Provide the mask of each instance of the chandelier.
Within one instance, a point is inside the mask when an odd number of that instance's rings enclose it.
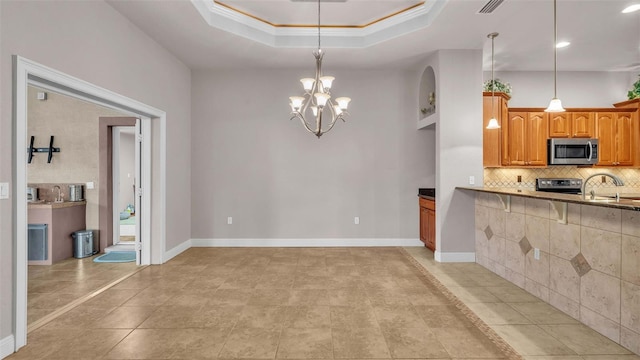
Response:
[[[331,130],[338,119],[345,121],[344,117],[348,115],[347,108],[351,99],[347,97],[339,97],[332,101],[330,92],[334,78],[333,76],[323,76],[322,71],[322,61],[324,54],[321,48],[320,29],[320,0],[318,0],[318,50],[313,52],[316,61],[316,69],[315,78],[304,78],[300,80],[303,86],[305,92],[303,96],[293,96],[289,97],[292,111],[290,120],[299,119],[307,131],[311,132],[319,138],[325,133]],[[312,114],[315,119],[315,127],[304,117]]]

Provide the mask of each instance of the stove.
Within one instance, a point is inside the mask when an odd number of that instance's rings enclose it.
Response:
[[[583,180],[579,178],[537,178],[535,187],[536,191],[555,192],[559,193],[580,194]]]

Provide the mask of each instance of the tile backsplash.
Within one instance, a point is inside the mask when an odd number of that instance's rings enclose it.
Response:
[[[580,178],[585,179],[592,174],[604,172],[613,174],[621,178],[625,184],[623,187],[616,187],[610,178],[606,177],[606,183],[602,183],[599,179],[593,179],[589,181],[589,188],[616,188],[616,191],[623,192],[640,192],[640,169],[622,168],[579,168],[575,166],[555,166],[544,168],[484,168],[484,187],[514,187],[535,188],[535,178]],[[521,176],[521,182],[517,183],[518,176]]]

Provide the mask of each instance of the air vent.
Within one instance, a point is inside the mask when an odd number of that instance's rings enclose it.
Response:
[[[502,4],[504,0],[491,0],[485,4],[479,11],[478,13],[481,14],[489,14],[491,13]]]
[[[349,1],[347,0],[320,0],[321,3],[338,2],[343,3]],[[289,0],[292,2],[308,2],[317,3],[317,0]]]

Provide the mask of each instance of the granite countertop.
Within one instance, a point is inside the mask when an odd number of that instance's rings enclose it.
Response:
[[[640,211],[640,200],[626,199],[624,197],[629,197],[640,198],[640,194],[621,194],[622,198],[618,201],[611,198],[601,196],[597,196],[595,200],[583,200],[581,195],[546,192],[536,191],[529,188],[524,189],[512,188],[473,187],[457,187],[457,189],[476,191],[499,194],[510,195],[555,201],[588,205],[623,209]]]
[[[48,202],[42,201],[32,202],[28,202],[28,209],[55,209],[64,208],[82,205],[86,205],[86,201],[85,200],[81,201],[73,201],[75,202],[66,201],[57,203],[55,202]]]
[[[418,196],[425,199],[435,201],[436,191],[435,193],[435,188],[419,188]]]

